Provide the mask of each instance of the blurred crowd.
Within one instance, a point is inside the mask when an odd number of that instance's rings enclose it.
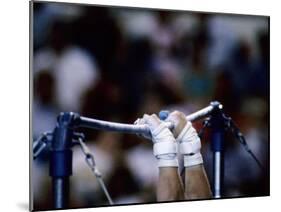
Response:
[[[34,18],[33,41],[34,46],[33,65],[33,103],[32,107],[33,137],[37,138],[42,132],[54,130],[57,115],[62,111],[73,111],[85,116],[104,120],[131,123],[144,114],[157,113],[164,109],[172,111],[176,109],[189,114],[209,105],[210,101],[217,100],[223,104],[225,112],[233,118],[245,136],[250,147],[265,167],[264,171],[260,170],[255,162],[231,134],[226,132],[225,155],[225,184],[223,197],[256,196],[269,194],[269,43],[269,21],[268,17],[215,14],[192,12],[78,5],[54,3],[34,3]],[[132,135],[81,129],[86,136],[86,141],[94,155],[98,166],[115,203],[122,204],[156,202],[155,188],[158,172],[156,162],[152,152],[152,145],[148,140]],[[73,148],[74,153],[73,164],[73,175],[71,179],[71,207],[86,207],[106,205],[107,201],[95,178],[86,164],[82,153],[78,146]],[[48,151],[45,151],[33,164],[33,181],[35,209],[51,208],[51,182],[48,176]],[[212,182],[212,156],[208,129],[202,141],[204,162],[211,184]],[[199,130],[202,126],[201,121],[193,125]]]

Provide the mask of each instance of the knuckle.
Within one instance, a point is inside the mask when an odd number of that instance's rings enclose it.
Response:
[[[173,117],[177,117],[181,116],[181,112],[177,110],[176,110],[172,112],[171,115]]]
[[[175,113],[175,115],[179,116],[181,113],[180,111],[176,110]]]
[[[145,118],[150,117],[146,114],[144,114],[143,117],[143,119],[147,119]]]
[[[156,117],[157,119],[157,115],[156,114],[152,114],[151,117],[155,119]]]

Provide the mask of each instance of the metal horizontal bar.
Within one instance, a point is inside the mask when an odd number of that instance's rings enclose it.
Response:
[[[149,129],[147,125],[138,125],[128,124],[113,122],[106,121],[100,120],[84,117],[80,117],[80,119],[79,126],[82,127],[91,128],[99,130],[111,131],[115,132],[132,133],[137,133],[141,134],[144,133],[149,132]]]
[[[146,125],[141,125],[127,124],[114,122],[99,120],[81,116],[79,120],[79,127],[93,128],[93,129],[109,131],[126,133],[141,134],[150,133],[149,127]],[[193,122],[200,119],[205,117],[211,114],[211,112],[218,106],[221,110],[222,106],[222,105],[217,102],[212,103],[208,106],[196,112],[191,114],[186,117],[189,121]],[[173,123],[169,122],[165,122],[169,129],[170,129],[174,128]]]

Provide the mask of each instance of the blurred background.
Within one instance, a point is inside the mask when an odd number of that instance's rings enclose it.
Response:
[[[231,134],[227,134],[225,154],[225,176],[224,197],[257,196],[269,195],[269,17],[175,11],[155,10],[136,8],[106,7],[74,4],[34,2],[34,15],[33,42],[34,46],[33,69],[33,138],[37,138],[41,132],[54,130],[57,115],[62,111],[73,111],[85,116],[104,120],[131,123],[144,114],[157,113],[164,109],[172,111],[176,109],[188,115],[206,106],[213,100],[219,100],[224,106],[225,112],[233,118],[245,136],[249,146],[265,167],[262,172],[255,162]],[[106,184],[115,203],[120,204],[156,202],[155,190],[158,174],[156,160],[152,153],[152,143],[134,135],[80,129],[86,136],[87,143],[94,154],[98,167],[102,173]],[[70,185],[71,207],[90,207],[108,204],[106,199],[94,176],[86,164],[81,150],[78,146],[73,148],[74,153],[73,164],[73,174]],[[34,210],[51,209],[51,183],[48,171],[48,151],[44,151],[33,164]],[[208,130],[202,141],[202,152],[208,177],[212,184],[212,155]],[[202,120],[193,124],[197,130],[202,128]]]

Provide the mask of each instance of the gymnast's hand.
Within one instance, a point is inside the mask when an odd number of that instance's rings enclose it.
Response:
[[[172,122],[174,124],[174,128],[173,128],[172,132],[175,138],[177,138],[186,125],[188,121],[187,120],[185,114],[179,111],[173,111],[173,112],[169,114],[165,121],[170,122]]]
[[[137,120],[134,124],[147,124],[150,130],[150,135],[144,135],[144,137],[149,138],[153,141],[153,151],[155,156],[158,160],[158,167],[178,167],[177,154],[177,146],[175,140],[175,139],[172,133],[164,123],[160,121],[160,120],[155,114],[149,115],[145,114],[142,118]]]
[[[150,132],[150,133],[144,134],[138,134],[138,135],[150,140],[153,140],[151,134],[151,130],[152,131],[161,124],[161,122],[159,118],[154,114],[150,115],[144,114],[145,115],[141,118],[139,118],[133,123],[136,125],[140,125],[147,124],[149,126]]]
[[[187,119],[183,112],[175,111],[169,114],[169,115],[165,121],[169,121],[173,123],[174,124],[174,128],[172,131],[176,139],[177,143],[179,143],[179,152],[184,155],[184,166],[187,167],[202,164],[203,162],[202,156],[200,152],[201,146],[201,142],[196,131],[193,127],[191,123]]]

